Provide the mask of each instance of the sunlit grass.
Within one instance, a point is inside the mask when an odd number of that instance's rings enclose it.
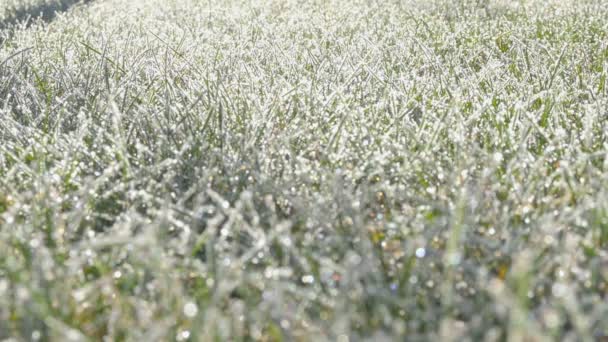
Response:
[[[27,24],[39,19],[45,20],[49,20],[53,18],[55,14],[67,10],[69,7],[78,3],[85,3],[91,0],[4,0],[0,5],[0,30],[8,30],[17,26]],[[4,40],[3,35],[0,35],[0,41]]]
[[[12,30],[0,48],[0,338],[59,340],[332,340],[390,339],[431,340],[591,340],[608,336],[608,183],[607,139],[608,8],[600,1],[548,1],[493,2],[477,1],[292,1],[100,0],[78,7],[48,23]]]

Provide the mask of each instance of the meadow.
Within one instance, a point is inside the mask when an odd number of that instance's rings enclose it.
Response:
[[[608,2],[601,0],[455,0],[92,0],[11,0],[0,2],[0,341],[386,341],[397,340],[420,341],[592,341],[608,338]]]

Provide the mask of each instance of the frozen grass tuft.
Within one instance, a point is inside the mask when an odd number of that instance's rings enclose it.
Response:
[[[47,22],[15,30],[0,46],[0,339],[85,340],[374,340],[393,339],[428,340],[590,340],[608,337],[608,177],[607,140],[608,8],[600,1],[307,1],[98,0]]]

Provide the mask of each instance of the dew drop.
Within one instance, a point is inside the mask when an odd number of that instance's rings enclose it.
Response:
[[[310,275],[306,275],[301,278],[302,282],[306,284],[310,284],[314,283],[314,276]]]
[[[417,258],[424,258],[426,255],[426,251],[423,247],[416,249],[415,254]]]
[[[188,302],[190,303],[185,304],[183,310],[184,315],[190,318],[195,317],[198,312],[198,308],[196,304],[192,302]]]

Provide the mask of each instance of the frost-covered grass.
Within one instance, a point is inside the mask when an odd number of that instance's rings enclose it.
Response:
[[[0,338],[56,340],[291,340],[488,340],[493,341],[592,340],[608,336],[608,8],[603,1],[508,1],[228,0],[98,0],[51,21],[16,30],[0,48]]]
[[[80,2],[87,2],[91,0],[3,0],[0,4],[0,30],[4,30],[18,24],[22,24],[35,19],[41,18],[47,20],[52,18],[56,12],[64,11],[71,6]],[[0,42],[4,39],[3,35],[0,35]]]

